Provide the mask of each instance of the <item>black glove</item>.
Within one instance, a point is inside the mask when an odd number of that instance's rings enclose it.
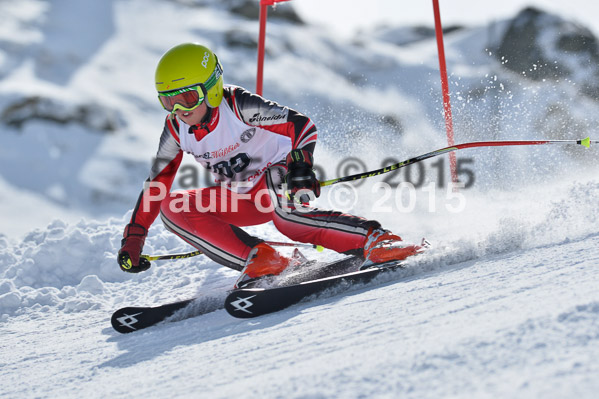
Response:
[[[319,197],[320,193],[320,184],[313,170],[313,157],[311,153],[305,150],[298,149],[294,149],[287,156],[286,160],[288,172],[285,176],[285,182],[287,186],[287,197],[294,202],[304,204],[310,202],[310,196],[306,193],[300,193],[299,198],[295,195],[298,191],[303,190],[311,191],[315,197]]]
[[[151,265],[149,260],[140,256],[144,245],[147,234],[147,230],[143,226],[133,223],[126,225],[121,243],[122,247],[119,251],[117,261],[121,269],[126,272],[133,273],[138,273],[149,269]]]

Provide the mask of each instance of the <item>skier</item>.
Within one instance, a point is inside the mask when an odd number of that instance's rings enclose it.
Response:
[[[365,262],[376,263],[405,258],[420,252],[420,246],[405,244],[400,237],[382,228],[379,222],[334,211],[325,211],[310,207],[308,201],[320,195],[320,186],[313,170],[313,154],[317,137],[316,127],[308,117],[294,110],[265,99],[238,86],[223,85],[223,69],[216,56],[209,48],[196,43],[185,43],[173,47],[163,55],[157,66],[155,76],[158,97],[164,109],[168,112],[151,172],[124,232],[118,262],[123,271],[137,273],[148,269],[151,262],[140,256],[148,230],[159,213],[166,228],[220,264],[242,272],[234,287],[239,287],[260,276],[280,274],[291,261],[259,238],[250,235],[240,228],[272,221],[277,229],[291,240],[319,245],[338,252],[363,258]],[[184,153],[190,154],[214,175],[217,186],[170,193],[171,186]]]

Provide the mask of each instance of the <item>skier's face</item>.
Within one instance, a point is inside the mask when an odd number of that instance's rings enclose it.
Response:
[[[207,106],[205,101],[201,105],[191,111],[186,111],[179,109],[176,110],[175,113],[178,118],[187,124],[191,126],[199,124],[207,113]]]

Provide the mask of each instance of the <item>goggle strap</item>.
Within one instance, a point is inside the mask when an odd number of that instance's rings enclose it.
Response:
[[[205,81],[203,85],[206,91],[206,92],[216,85],[219,79],[222,75],[223,73],[223,69],[218,59],[215,54],[216,64],[215,69],[208,79]]]

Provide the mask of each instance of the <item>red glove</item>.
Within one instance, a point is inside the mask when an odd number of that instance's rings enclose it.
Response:
[[[288,154],[286,160],[288,171],[284,178],[287,185],[287,195],[289,199],[304,204],[309,202],[310,198],[309,194],[303,193],[297,199],[296,195],[300,190],[305,191],[311,191],[315,197],[319,197],[320,193],[320,184],[315,175],[313,168],[313,157],[311,153],[305,150],[295,149]]]
[[[147,234],[147,230],[143,226],[133,223],[126,225],[121,243],[122,247],[119,251],[117,260],[120,267],[123,271],[131,273],[138,273],[149,269],[151,265],[150,261],[140,256],[144,245]]]

